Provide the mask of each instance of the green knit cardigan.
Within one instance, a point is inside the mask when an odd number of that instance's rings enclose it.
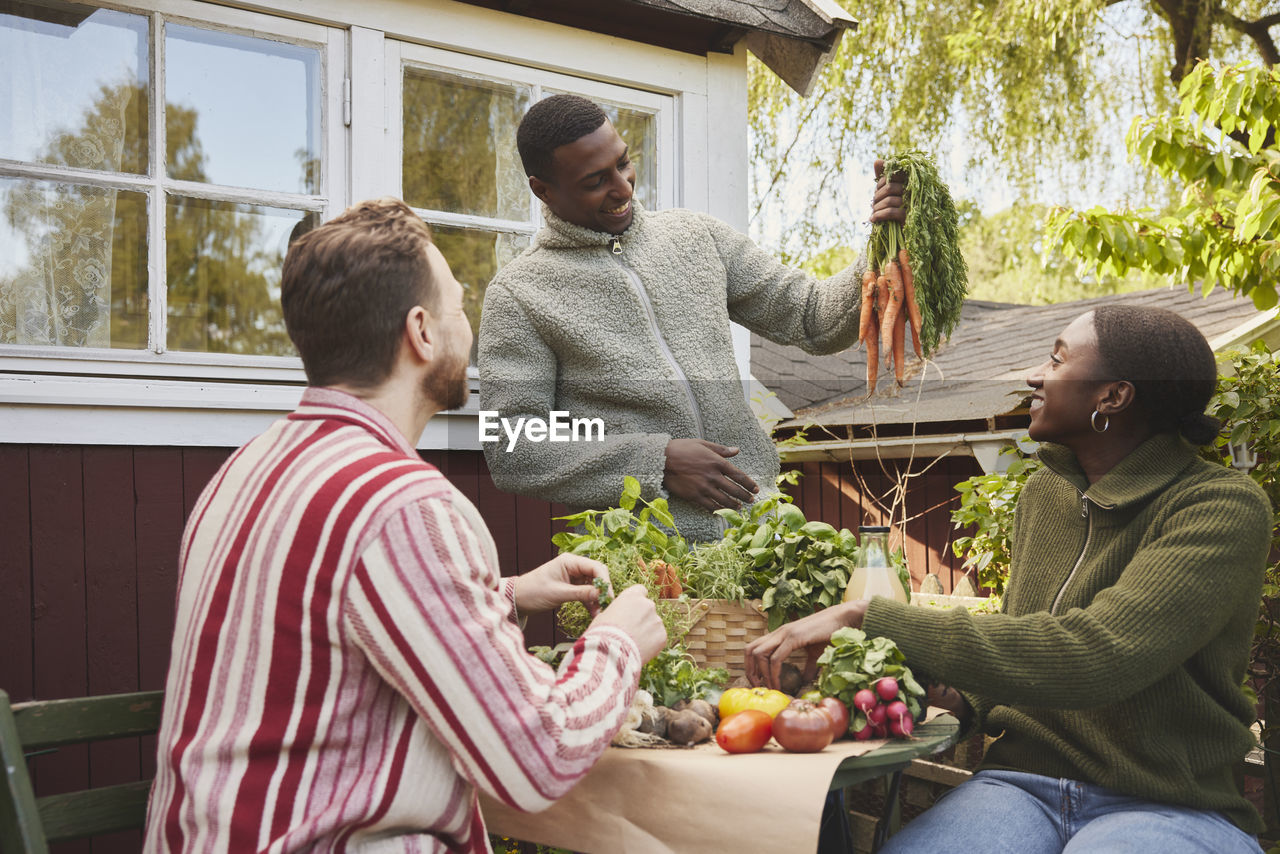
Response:
[[[1173,434],[1159,434],[1144,443],[1091,486],[1069,450],[1046,443],[1039,454],[1044,466],[1027,480],[1016,510],[1010,577],[1001,614],[972,615],[963,608],[940,611],[873,598],[862,626],[870,634],[892,637],[920,676],[961,689],[975,710],[975,724],[997,739],[989,748],[981,768],[1016,770],[1086,782],[1145,799],[1219,811],[1252,834],[1263,829],[1261,818],[1235,787],[1232,769],[1255,743],[1249,728],[1255,711],[1242,689],[1274,519],[1265,493],[1245,475],[1201,459],[1191,446]]]

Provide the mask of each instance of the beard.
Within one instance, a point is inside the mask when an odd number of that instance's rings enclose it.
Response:
[[[451,346],[449,358],[436,370],[431,372],[423,381],[423,392],[426,397],[440,406],[440,411],[460,409],[469,398],[469,386],[467,376],[467,370],[469,363],[469,353],[459,351]]]

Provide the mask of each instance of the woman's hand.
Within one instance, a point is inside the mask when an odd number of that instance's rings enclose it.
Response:
[[[951,687],[931,682],[927,687],[927,699],[928,705],[940,708],[953,715],[961,724],[961,731],[967,729],[973,710],[963,695]]]
[[[802,647],[807,648],[808,656],[804,676],[807,681],[816,674],[816,661],[835,631],[847,627],[860,628],[868,603],[864,600],[856,600],[827,608],[794,622],[785,624],[776,630],[748,644],[745,651],[745,672],[752,685],[765,684],[773,688],[779,687],[781,666],[792,652]]]
[[[518,613],[525,614],[549,611],[567,602],[575,601],[582,602],[593,617],[599,612],[598,592],[593,583],[596,577],[609,581],[607,567],[601,562],[573,554],[561,554],[554,559],[516,578],[514,590],[515,605]]]

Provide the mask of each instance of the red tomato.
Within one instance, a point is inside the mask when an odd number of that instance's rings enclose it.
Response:
[[[726,751],[732,753],[749,753],[759,751],[769,740],[772,734],[773,720],[767,713],[756,709],[747,709],[722,719],[716,732],[716,742]]]
[[[847,734],[850,721],[850,713],[848,707],[839,699],[835,697],[823,697],[817,704],[820,709],[826,713],[831,720],[831,729],[833,736],[833,740],[839,740]]]
[[[796,699],[773,719],[773,736],[780,745],[789,751],[809,753],[822,751],[833,739],[831,716],[811,702]]]

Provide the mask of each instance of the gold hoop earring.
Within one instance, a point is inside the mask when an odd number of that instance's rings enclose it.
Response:
[[[1097,422],[1097,418],[1101,413],[1095,409],[1090,418],[1092,429],[1099,434],[1106,432],[1109,427],[1109,416],[1104,414],[1102,416],[1104,420],[1103,426],[1099,429]]]

